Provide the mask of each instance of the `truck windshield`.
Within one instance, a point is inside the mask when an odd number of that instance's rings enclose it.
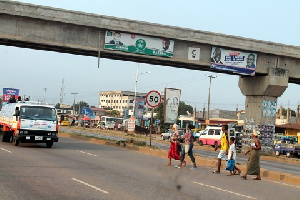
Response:
[[[53,108],[38,106],[22,106],[20,110],[20,119],[40,120],[55,121],[57,120],[56,112],[57,111]]]

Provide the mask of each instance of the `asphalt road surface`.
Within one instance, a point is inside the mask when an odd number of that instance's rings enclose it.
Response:
[[[299,165],[292,164],[280,162],[261,160],[260,162],[260,166],[265,169],[267,169],[273,171],[278,171],[284,173],[288,173],[300,176],[300,169]],[[125,140],[125,138],[123,137],[103,135],[97,133],[93,133],[86,131],[70,129],[62,127],[59,129],[68,132],[75,133],[84,135],[102,138],[117,140]],[[201,150],[193,149],[194,154],[209,158],[217,158],[217,156],[219,152],[219,150],[215,152],[216,151]],[[165,150],[168,150],[170,145],[168,142],[161,143],[161,142],[156,140],[152,140],[151,144],[154,146],[158,147]],[[236,162],[243,164],[246,164],[248,160],[248,156],[238,155],[237,156]],[[199,144],[193,143],[197,146]],[[149,141],[146,142],[149,144]]]
[[[134,151],[102,145],[92,144],[67,138],[60,138],[58,143],[54,143],[52,149],[46,148],[45,144],[21,144],[17,148],[10,143],[0,143],[0,200],[11,200],[18,199],[27,200],[41,199],[45,200],[56,199],[60,200],[119,199],[139,200],[144,199],[182,199],[220,199],[224,200],[235,199],[299,199],[300,193],[300,186],[289,185],[265,180],[259,181],[252,180],[250,175],[247,180],[242,180],[237,176],[227,177],[228,172],[224,171],[219,174],[211,174],[212,168],[198,166],[197,170],[190,170],[189,166],[179,169],[174,168],[175,160],[170,167],[165,166],[166,159],[142,154]]]

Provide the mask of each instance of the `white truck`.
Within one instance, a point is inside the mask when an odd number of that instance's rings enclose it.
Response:
[[[11,103],[7,104],[2,107],[0,114],[0,122],[1,142],[12,142],[16,146],[18,146],[20,142],[23,143],[46,143],[47,148],[51,148],[54,142],[58,142],[58,127],[59,129],[57,114],[56,110],[54,106],[46,105],[41,104],[36,102],[23,101],[25,102]]]

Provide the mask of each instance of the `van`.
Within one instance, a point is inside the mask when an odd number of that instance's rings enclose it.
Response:
[[[220,142],[223,135],[222,127],[218,127],[208,126],[200,136],[199,139],[199,143],[201,146],[204,145],[211,145],[215,147],[220,145]],[[230,128],[232,129],[228,129],[228,142],[230,137],[235,137],[235,132],[234,128]]]
[[[220,141],[223,134],[222,127],[214,127],[208,126],[200,136],[199,138],[199,142],[200,146],[207,145],[219,146],[220,145]]]

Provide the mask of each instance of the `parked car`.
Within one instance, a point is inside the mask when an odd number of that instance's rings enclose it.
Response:
[[[170,140],[171,134],[172,136],[173,130],[172,129],[168,129],[163,133],[161,135],[161,140],[166,140],[164,139]]]
[[[161,135],[161,140],[166,140],[166,139],[170,141],[171,136],[173,132],[173,131],[172,129],[168,129],[163,133]],[[178,130],[179,134],[180,134],[180,138],[179,141],[182,142],[184,141],[184,131],[182,130]]]

